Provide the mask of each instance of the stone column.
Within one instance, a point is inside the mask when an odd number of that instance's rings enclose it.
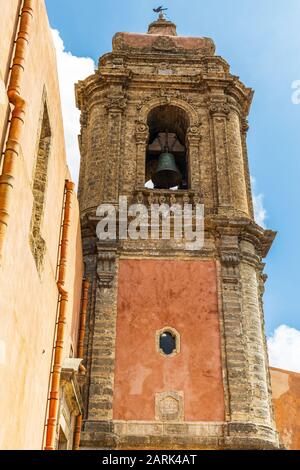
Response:
[[[215,159],[217,187],[218,203],[218,213],[222,215],[228,215],[228,209],[232,207],[232,198],[229,171],[228,140],[227,142],[227,121],[230,110],[228,104],[224,101],[213,101],[209,109],[212,118],[213,140]]]
[[[226,357],[227,377],[229,397],[229,420],[232,422],[247,419],[249,411],[248,398],[248,394],[249,390],[247,376],[247,359],[246,348],[242,322],[241,283],[240,285],[239,266],[240,260],[238,236],[232,236],[224,234],[221,240],[221,249],[220,253],[221,269],[221,281],[223,316],[224,333]]]
[[[127,104],[127,100],[123,95],[119,96],[113,96],[108,96],[108,102],[106,108],[108,112],[108,137],[107,148],[106,165],[104,175],[104,189],[103,187],[104,202],[116,204],[118,203],[119,189],[119,176],[121,153],[122,127],[122,117]]]
[[[149,137],[149,129],[147,125],[142,121],[136,121],[136,130],[135,134],[136,140],[136,189],[141,190],[145,187],[145,175],[146,155],[147,145]]]
[[[272,390],[271,377],[269,365],[269,361],[268,348],[265,332],[264,304],[263,299],[265,288],[265,284],[267,280],[268,276],[263,272],[265,267],[265,263],[260,262],[257,271],[257,281],[259,288],[259,300],[260,314],[263,333],[263,340],[265,355],[265,365],[266,371],[268,392],[270,413],[271,413],[271,421],[275,430],[276,426],[275,417],[273,403]]]
[[[272,410],[270,407],[270,399],[268,387],[268,369],[266,345],[264,329],[260,301],[260,288],[258,280],[260,273],[260,259],[255,252],[253,244],[245,240],[241,240],[241,262],[240,271],[242,287],[243,326],[247,343],[247,348],[248,368],[250,391],[249,401],[251,408],[251,417],[254,422],[272,426]]]
[[[198,191],[202,190],[201,186],[200,177],[200,164],[201,164],[200,160],[201,158],[199,149],[200,137],[200,128],[195,126],[189,128],[187,135],[187,141],[189,152],[188,151],[189,163],[189,169],[190,189]]]
[[[91,353],[91,361],[89,378],[88,409],[87,420],[85,424],[85,431],[101,431],[104,426],[108,427],[113,417],[113,398],[115,353],[116,322],[117,312],[117,276],[118,264],[116,247],[110,246],[103,246],[99,244],[98,249],[97,274],[97,283],[95,295],[95,303],[93,311],[94,318],[94,322]]]
[[[249,129],[248,121],[246,119],[242,119],[241,130],[242,147],[243,153],[243,157],[245,177],[245,181],[246,185],[247,193],[248,208],[250,217],[254,219],[254,210],[252,196],[252,192],[250,175],[249,166],[248,156],[247,141],[247,133]]]
[[[220,246],[222,302],[223,306],[224,339],[226,355],[226,369],[229,403],[228,443],[232,444],[235,440],[242,444],[242,440],[260,439],[266,443],[277,446],[277,439],[272,414],[271,396],[269,390],[267,357],[263,326],[262,313],[260,309],[259,290],[257,271],[259,264],[259,259],[251,242],[240,241],[238,236],[222,232]]]
[[[241,137],[240,118],[236,110],[230,110],[229,117],[227,123],[229,154],[229,164],[231,185],[233,205],[236,213],[240,213],[241,215],[248,216],[249,214],[248,202],[246,184],[242,142]]]

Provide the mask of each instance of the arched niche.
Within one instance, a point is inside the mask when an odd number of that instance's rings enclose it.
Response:
[[[147,117],[147,123],[149,131],[149,138],[145,158],[145,183],[149,188],[149,183],[153,178],[157,170],[160,157],[166,151],[174,157],[174,165],[177,169],[181,179],[177,186],[177,189],[189,189],[190,183],[188,157],[188,150],[187,135],[190,125],[189,118],[186,112],[181,108],[172,104],[165,104],[152,108]],[[170,189],[171,185],[167,185],[164,187],[159,187],[159,189]]]
[[[200,131],[200,120],[197,112],[190,103],[180,98],[173,96],[165,96],[163,97],[155,97],[145,100],[145,103],[139,107],[139,113],[136,122],[137,163],[136,170],[136,189],[142,190],[148,180],[146,177],[146,170],[148,146],[156,131],[157,133],[158,125],[153,122],[158,109],[171,107],[176,108],[177,123],[173,123],[173,127],[179,135],[179,142],[184,143],[187,168],[187,186],[191,189],[198,189],[198,162]],[[163,116],[158,121],[164,124]],[[145,187],[154,188],[151,184]],[[179,129],[181,121],[183,128]]]

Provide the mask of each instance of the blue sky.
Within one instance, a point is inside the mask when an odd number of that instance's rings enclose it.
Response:
[[[231,65],[232,73],[238,75],[245,84],[256,90],[249,120],[248,146],[251,174],[256,178],[256,191],[263,194],[263,203],[267,213],[266,226],[279,232],[267,260],[266,271],[269,275],[265,297],[266,333],[271,334],[278,326],[284,324],[300,330],[300,320],[298,300],[300,255],[299,245],[300,221],[299,209],[300,197],[300,106],[292,103],[292,82],[300,79],[300,0],[277,1],[271,0],[171,0],[164,3],[169,8],[168,15],[177,24],[178,34],[213,37],[217,47],[217,54],[223,56]],[[118,31],[145,32],[149,23],[155,18],[152,8],[162,4],[151,0],[46,0],[51,27],[59,30],[66,50],[77,56],[92,57],[96,63],[102,54],[111,50],[111,37]]]

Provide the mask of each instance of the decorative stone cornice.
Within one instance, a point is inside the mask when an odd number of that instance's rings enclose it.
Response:
[[[205,218],[205,229],[211,231],[217,230],[218,234],[225,234],[233,236],[238,236],[240,240],[248,241],[254,245],[258,251],[259,255],[264,259],[267,255],[276,236],[276,232],[264,229],[255,223],[252,219],[244,217],[242,218],[230,217],[226,217],[214,214],[211,214]]]
[[[240,81],[238,77],[231,75],[229,77],[229,83],[226,88],[226,92],[227,96],[233,99],[237,103],[238,103],[244,116],[248,116],[254,93],[252,89],[247,87]]]

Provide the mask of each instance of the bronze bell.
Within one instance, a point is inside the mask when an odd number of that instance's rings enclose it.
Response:
[[[156,172],[153,176],[152,179],[155,188],[160,189],[167,189],[178,186],[181,182],[182,176],[176,164],[174,155],[170,153],[166,150],[165,152],[160,155]]]

